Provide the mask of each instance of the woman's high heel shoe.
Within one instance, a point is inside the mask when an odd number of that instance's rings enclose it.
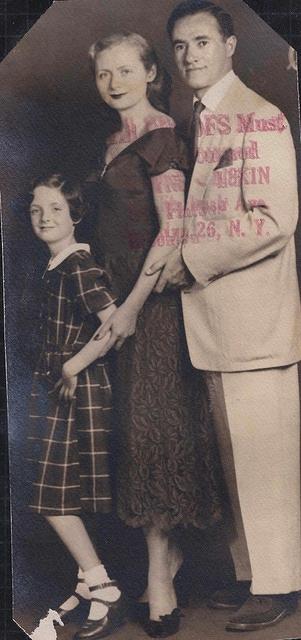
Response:
[[[179,631],[180,619],[183,615],[179,608],[175,608],[170,614],[160,616],[161,620],[160,621],[156,621],[148,619],[143,622],[142,626],[144,630],[150,637],[155,638],[165,638],[175,634]]]
[[[177,572],[173,580],[174,585],[177,599],[177,603],[178,603],[180,607],[184,608],[189,606],[189,594],[187,585],[187,581],[185,563],[182,563]],[[149,619],[150,610],[149,609],[149,602],[143,602],[135,600],[130,603],[129,610],[130,619],[134,622],[138,623],[143,627],[143,623]]]
[[[101,598],[92,596],[91,601],[102,603],[104,605],[108,608],[107,614],[102,618],[98,620],[92,620],[88,618],[86,621],[75,635],[73,640],[99,640],[111,634],[126,621],[126,619],[128,612],[128,602],[125,596],[121,594],[117,601],[111,602],[105,600]],[[90,587],[91,592],[113,586],[118,586],[114,580],[100,585]]]

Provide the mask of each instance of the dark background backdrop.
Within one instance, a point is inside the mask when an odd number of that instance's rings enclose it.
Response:
[[[17,591],[16,608],[20,617],[30,601],[24,594],[28,594],[35,606],[33,591],[45,591],[45,582],[51,585],[64,561],[63,551],[46,529],[35,523],[22,509],[26,496],[20,461],[22,453],[27,398],[30,388],[30,376],[32,353],[30,335],[35,312],[35,302],[32,292],[33,279],[38,276],[44,257],[39,248],[32,240],[28,223],[22,211],[24,189],[28,180],[42,170],[71,168],[76,175],[84,175],[88,170],[91,159],[97,152],[98,141],[105,135],[96,91],[88,70],[86,51],[97,36],[124,28],[136,30],[153,41],[160,56],[171,73],[175,71],[164,29],[167,16],[176,2],[172,0],[137,0],[130,2],[115,0],[59,0],[22,41],[21,45],[10,53],[0,68],[1,102],[1,146],[3,150],[1,176],[5,226],[6,270],[9,286],[6,290],[6,303],[9,320],[8,332],[9,358],[14,363],[12,376],[9,370],[11,425],[10,437],[11,451],[11,470],[15,479],[13,496],[18,508],[15,518],[15,575]],[[233,13],[240,42],[235,70],[247,84],[278,105],[287,114],[297,142],[296,77],[294,70],[286,71],[288,47],[250,12],[239,0],[221,0],[221,4]],[[8,52],[51,3],[41,0],[0,0],[0,39],[2,55]],[[254,9],[296,48],[301,48],[301,0],[249,0],[248,5]],[[9,574],[7,560],[3,560],[4,588],[1,593],[5,640],[13,637],[18,640],[25,637],[9,620]],[[190,95],[176,80],[172,103],[172,113],[179,121],[186,117],[190,109]],[[1,495],[1,505],[6,514],[3,521],[2,541],[7,547],[8,531],[7,488]],[[107,553],[109,562],[114,563],[114,555],[110,554],[110,532],[116,533],[116,525],[112,520],[107,523],[109,535],[100,541]],[[143,584],[144,568],[134,576],[130,573],[131,558],[125,568],[130,581]],[[138,531],[132,548],[140,544],[142,559],[144,551]],[[43,559],[48,552],[55,560],[50,568]],[[128,546],[128,539],[122,535],[120,541],[125,551]],[[47,546],[39,547],[39,538],[47,536]],[[38,561],[36,568],[30,561],[35,549]],[[38,581],[43,562],[43,584]],[[5,435],[3,419],[1,436],[4,443]]]

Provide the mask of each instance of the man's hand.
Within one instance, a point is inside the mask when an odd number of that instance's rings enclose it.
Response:
[[[166,285],[179,288],[184,287],[191,286],[193,280],[191,275],[185,265],[182,257],[180,248],[177,248],[165,257],[157,261],[146,270],[146,275],[152,275],[157,272],[162,271],[162,272],[153,290],[160,294],[164,289]]]

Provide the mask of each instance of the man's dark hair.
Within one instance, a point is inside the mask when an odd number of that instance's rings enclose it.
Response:
[[[221,35],[226,39],[234,34],[234,29],[232,17],[221,7],[207,0],[184,0],[177,5],[171,13],[167,23],[167,31],[171,40],[172,38],[173,30],[176,22],[182,18],[202,12],[208,13],[216,18]]]

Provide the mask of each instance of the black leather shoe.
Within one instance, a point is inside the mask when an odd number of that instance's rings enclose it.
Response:
[[[112,633],[125,622],[128,611],[128,601],[122,593],[118,600],[110,603],[103,600],[100,601],[108,606],[108,611],[105,617],[99,620],[90,620],[89,617],[79,630],[74,636],[73,640],[99,640],[111,634]],[[94,600],[99,602],[99,598],[92,598],[91,602]]]
[[[276,624],[286,616],[294,612],[297,606],[297,598],[296,594],[290,594],[288,595],[268,595],[260,596],[250,595],[248,599],[232,618],[226,623],[226,631],[249,631],[258,630]]]
[[[245,581],[241,581],[236,583],[233,585],[217,591],[207,600],[207,606],[212,609],[231,609],[235,610],[242,606],[242,605],[248,598],[250,594],[250,582]]]
[[[75,591],[72,595],[77,599],[77,603],[73,608],[68,610],[64,609],[61,607],[58,608],[57,611],[61,619],[64,623],[64,625],[68,624],[74,612],[76,612],[78,609],[83,607],[83,606],[87,607],[90,603],[90,599],[85,598],[76,592]],[[54,626],[59,625],[59,623],[55,621]]]
[[[180,610],[181,609],[175,608],[171,613],[166,615],[160,616],[161,620],[159,621],[155,621],[148,619],[142,623],[142,627],[149,636],[153,638],[165,638],[175,634],[179,631],[180,619],[183,615]]]

